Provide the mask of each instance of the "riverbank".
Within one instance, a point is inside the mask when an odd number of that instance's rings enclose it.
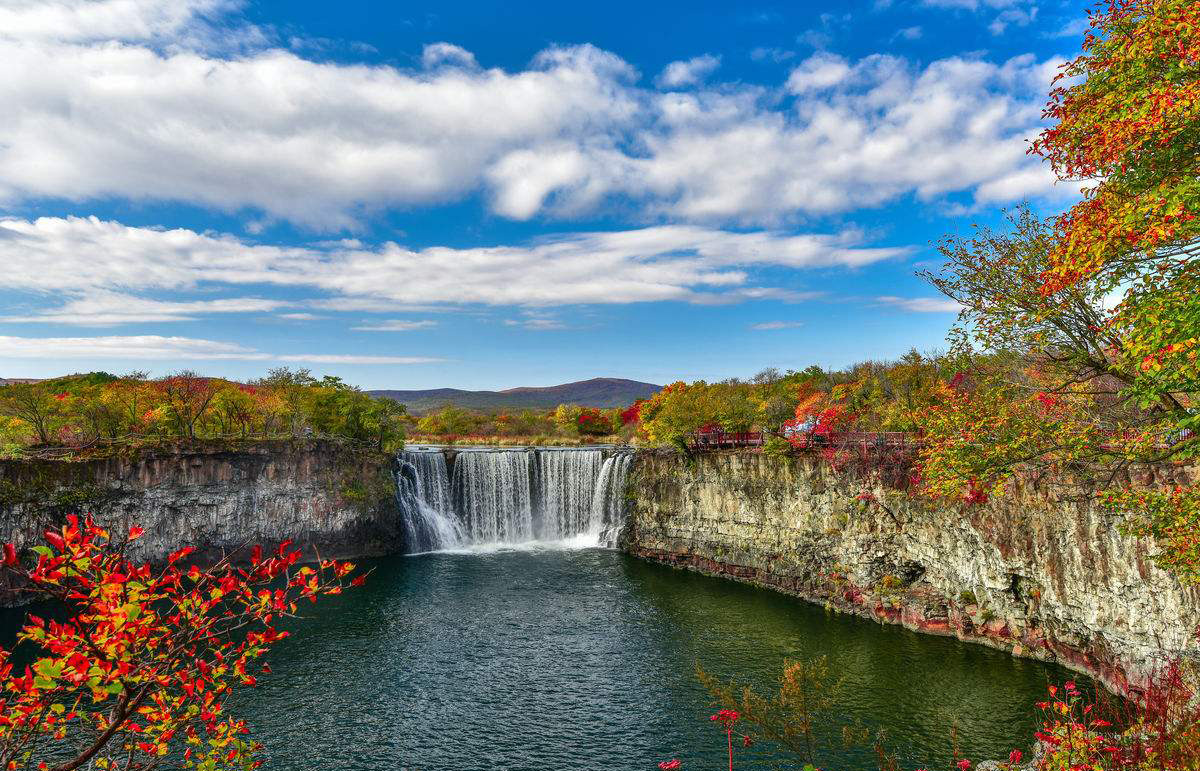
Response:
[[[630,553],[649,560],[756,584],[876,621],[988,645],[1020,656],[1058,662],[1091,675],[1122,694],[1138,687],[1167,656],[1200,657],[1194,631],[1200,623],[1200,595],[1155,566],[1149,558],[1153,544],[1120,535],[1114,514],[1087,504],[1056,501],[1053,489],[1022,489],[1012,498],[975,506],[931,507],[884,490],[873,491],[883,505],[857,500],[860,489],[815,457],[774,458],[755,453],[724,452],[699,455],[691,461],[669,452],[641,452],[630,477],[628,522],[621,546]]]

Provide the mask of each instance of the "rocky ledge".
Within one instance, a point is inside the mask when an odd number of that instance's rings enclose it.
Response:
[[[690,461],[673,454],[641,452],[629,482],[630,514],[622,545],[629,553],[651,560],[765,586],[866,618],[1001,648],[1016,655],[1055,661],[1092,675],[1117,692],[1134,693],[1168,657],[1200,658],[1195,632],[1200,624],[1200,595],[1152,564],[1153,543],[1120,535],[1114,514],[1085,503],[1060,501],[1052,489],[1021,488],[1013,497],[980,505],[934,508],[882,489],[872,491],[881,504],[856,499],[863,488],[831,471],[819,458],[773,458],[754,453],[705,454]]]

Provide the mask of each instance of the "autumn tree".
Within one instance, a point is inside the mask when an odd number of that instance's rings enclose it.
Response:
[[[350,563],[322,562],[313,566],[298,566],[300,555],[285,542],[269,557],[256,548],[245,566],[225,558],[206,569],[183,565],[192,548],[180,549],[160,568],[132,562],[104,528],[71,516],[63,527],[45,533],[45,544],[24,560],[12,544],[4,546],[3,568],[29,592],[65,609],[61,621],[29,615],[17,639],[30,649],[28,666],[16,667],[12,652],[0,650],[0,677],[6,694],[0,702],[0,763],[4,768],[61,771],[90,768],[143,771],[164,765],[207,770],[254,768],[258,744],[248,739],[246,723],[225,711],[226,699],[237,690],[252,685],[269,669],[257,661],[289,632],[277,630],[277,621],[297,614],[297,601],[341,592],[353,567]],[[132,541],[142,533],[136,526],[127,536]]]
[[[1187,0],[1111,0],[1093,15],[1081,55],[1067,65],[1061,75],[1065,82],[1052,91],[1046,115],[1054,121],[1033,146],[1062,179],[1085,182],[1083,199],[1056,220],[1055,241],[1042,277],[1046,296],[1077,287],[1095,286],[1121,300],[1102,328],[1123,371],[1134,373],[1133,390],[1146,406],[1155,405],[1172,414],[1181,427],[1194,427],[1200,419],[1189,410],[1200,384],[1197,350],[1200,340],[1200,269],[1195,258],[1200,239],[1200,175],[1200,7]]]
[[[213,379],[202,376],[190,370],[184,370],[163,379],[158,383],[162,400],[170,418],[176,425],[180,435],[195,439],[197,424],[207,411],[218,392],[218,383]]]
[[[1020,211],[1005,235],[981,231],[974,239],[943,244],[949,267],[934,284],[965,307],[959,338],[995,355],[946,404],[962,408],[959,414],[933,413],[927,434],[938,453],[925,458],[933,477],[955,463],[974,464],[989,455],[991,471],[1023,467],[1071,468],[1087,489],[1127,513],[1126,531],[1157,537],[1167,553],[1160,559],[1185,580],[1200,580],[1200,566],[1170,552],[1188,547],[1179,537],[1197,518],[1198,496],[1149,491],[1157,499],[1140,503],[1114,486],[1124,465],[1194,457],[1200,444],[1193,430],[1200,427],[1196,398],[1200,385],[1200,265],[1195,258],[1200,238],[1200,175],[1200,6],[1187,0],[1108,0],[1092,14],[1081,54],[1065,66],[1045,112],[1051,123],[1030,149],[1047,160],[1061,180],[1083,183],[1083,199],[1049,224]]]
[[[255,399],[256,388],[229,383],[219,385],[211,404],[212,411],[217,421],[220,433],[224,435],[238,434],[244,438],[252,432],[257,416],[257,403]]]
[[[56,393],[44,385],[36,383],[15,383],[0,387],[0,415],[21,420],[31,428],[38,442],[42,444],[49,443],[60,422],[64,410],[63,403],[69,396],[64,393]]]

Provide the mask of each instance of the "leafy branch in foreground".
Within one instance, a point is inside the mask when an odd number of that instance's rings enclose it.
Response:
[[[834,705],[844,680],[830,674],[827,658],[823,656],[811,661],[787,661],[779,678],[777,693],[764,696],[758,693],[750,686],[722,682],[697,663],[696,674],[716,705],[739,716],[745,727],[747,744],[762,741],[779,745],[808,763],[813,762],[813,753],[819,741],[814,729]]]
[[[225,700],[236,688],[255,685],[257,675],[270,669],[255,662],[275,643],[289,636],[274,623],[296,614],[298,600],[340,593],[345,586],[361,584],[363,577],[349,578],[353,564],[325,560],[314,566],[296,566],[301,555],[286,542],[267,558],[255,546],[248,566],[237,566],[227,557],[207,569],[179,564],[194,551],[190,546],[171,554],[163,568],[131,562],[105,529],[72,516],[62,528],[45,532],[46,545],[35,546],[36,565],[24,567],[13,544],[4,545],[3,568],[22,590],[66,608],[65,621],[29,616],[17,639],[40,650],[22,672],[14,673],[13,652],[0,650],[0,768],[63,771],[85,768],[143,771],[163,765],[208,771],[257,768],[259,745],[249,739],[245,722],[225,712]],[[134,526],[127,538],[138,539],[143,530]]]

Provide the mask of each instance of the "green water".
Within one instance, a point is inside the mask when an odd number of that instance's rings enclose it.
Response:
[[[779,594],[638,561],[612,551],[591,549],[426,555],[379,560],[366,586],[322,603],[271,656],[274,673],[238,705],[267,749],[269,768],[284,770],[481,769],[654,769],[659,760],[678,757],[689,770],[726,768],[724,738],[707,719],[712,710],[692,673],[695,660],[720,675],[765,684],[777,675],[785,658],[825,656],[846,682],[825,734],[847,722],[885,727],[905,769],[949,767],[951,726],[956,724],[961,753],[972,760],[1005,757],[1014,746],[1029,751],[1034,701],[1042,697],[1046,683],[1070,677],[1066,671],[980,647],[841,616]],[[839,746],[819,750],[818,763],[828,769],[873,768],[869,751]],[[737,769],[792,767],[772,761],[765,746],[737,750]]]

